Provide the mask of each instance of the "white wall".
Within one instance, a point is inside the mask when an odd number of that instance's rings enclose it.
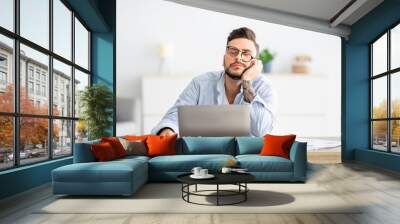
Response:
[[[332,111],[326,125],[330,136],[340,136],[340,77],[341,71],[340,38],[333,36],[264,22],[231,15],[194,8],[160,0],[135,1],[127,0],[117,0],[117,7],[117,134],[140,133],[141,107],[140,97],[141,91],[140,83],[141,76],[152,75],[157,75],[159,63],[158,48],[161,43],[171,43],[174,47],[174,54],[168,61],[169,73],[176,75],[196,75],[209,71],[222,69],[222,60],[225,49],[226,39],[231,30],[244,26],[248,27],[254,30],[261,48],[267,47],[278,54],[273,63],[273,73],[286,73],[290,72],[294,56],[306,53],[312,56],[312,70],[315,75],[327,76],[332,83],[326,87],[330,104],[326,110]],[[306,89],[303,91],[312,91],[312,89]]]

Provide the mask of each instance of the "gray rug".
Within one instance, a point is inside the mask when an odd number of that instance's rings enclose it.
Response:
[[[80,197],[64,196],[60,197],[39,209],[36,213],[55,213],[92,214],[105,213],[109,214],[130,213],[360,213],[360,209],[354,204],[345,201],[339,197],[320,186],[315,184],[294,184],[290,183],[286,184],[278,183],[267,184],[263,183],[257,184],[249,184],[248,200],[240,204],[224,206],[208,206],[191,204],[182,200],[181,195],[181,185],[176,183],[150,183],[142,187],[140,191],[133,196],[129,197]],[[194,196],[190,199],[195,202],[212,204],[215,203],[215,197],[211,196],[203,197]],[[206,190],[216,188],[212,185],[201,185],[198,190]],[[240,198],[230,197],[225,197],[221,202],[228,203]],[[233,186],[223,186],[227,189],[233,188]]]

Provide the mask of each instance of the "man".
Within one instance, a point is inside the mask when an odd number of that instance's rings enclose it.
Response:
[[[239,104],[250,104],[251,136],[263,136],[267,133],[271,132],[273,126],[275,101],[273,92],[270,84],[264,76],[260,75],[262,68],[262,62],[255,57],[259,54],[259,49],[254,32],[248,28],[244,27],[232,31],[227,39],[226,51],[223,60],[224,71],[214,72],[209,72],[199,76],[195,77],[180,95],[173,107],[168,110],[166,114],[152,131],[153,134],[166,135],[173,135],[179,131],[178,128],[177,107],[183,105],[210,105]]]

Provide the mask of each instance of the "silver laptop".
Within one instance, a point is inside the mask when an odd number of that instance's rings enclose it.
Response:
[[[180,137],[187,136],[250,136],[250,109],[249,105],[206,105],[208,106],[200,105],[195,106],[182,106],[178,107],[179,133]]]

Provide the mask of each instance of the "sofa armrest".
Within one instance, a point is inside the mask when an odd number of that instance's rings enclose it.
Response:
[[[96,160],[91,150],[91,145],[94,144],[100,143],[100,141],[99,140],[95,140],[93,141],[84,142],[80,143],[76,143],[74,144],[73,163],[78,163],[95,162]]]
[[[299,142],[295,141],[292,145],[291,147],[290,154],[290,159],[293,163],[294,169],[293,173],[293,177],[295,181],[304,181],[306,180],[307,166],[307,143],[305,142]]]

